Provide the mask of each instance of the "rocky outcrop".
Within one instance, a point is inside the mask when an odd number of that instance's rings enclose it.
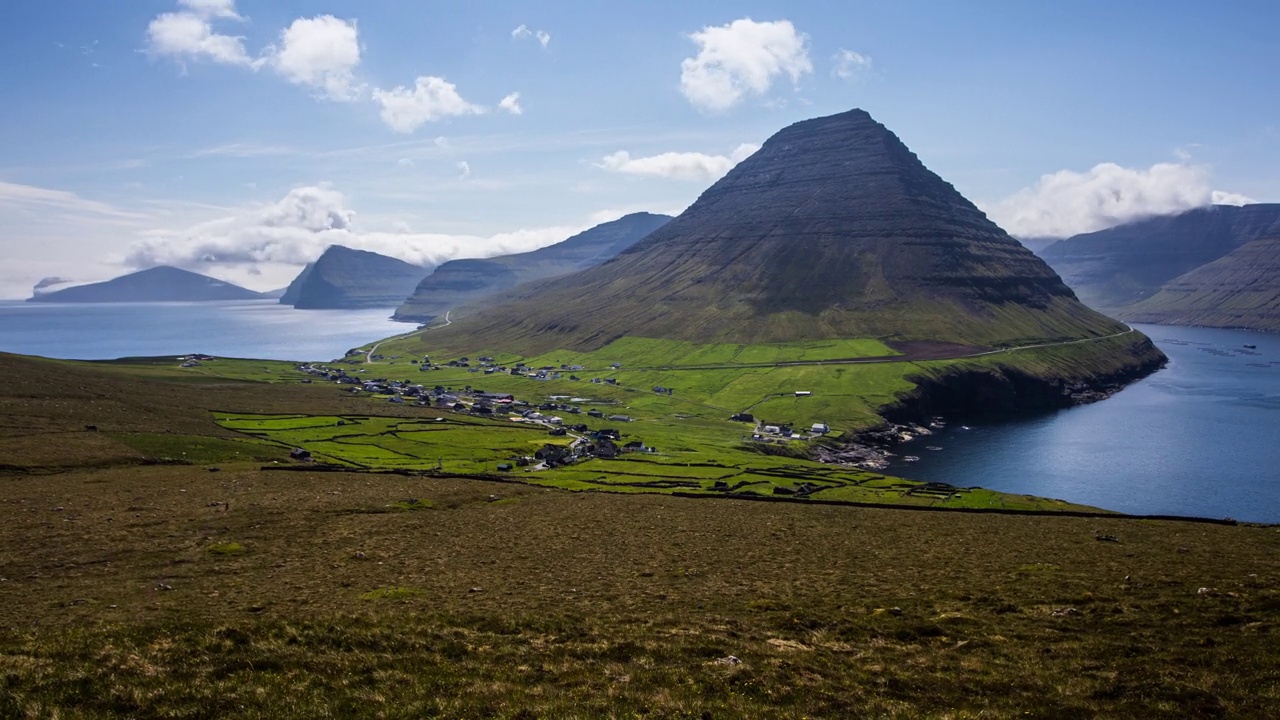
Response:
[[[1242,206],[1210,206],[1175,215],[1154,217],[1096,232],[1079,235],[1055,243],[1044,249],[1041,255],[1066,281],[1086,304],[1125,319],[1130,308],[1159,292],[1166,283],[1226,256],[1250,242],[1267,237],[1280,237],[1280,204],[1254,204]]]
[[[320,258],[306,267],[289,287],[280,302],[301,309],[348,309],[396,307],[410,294],[429,269],[376,253],[334,245],[327,248]]]
[[[441,331],[438,342],[465,335],[480,346],[537,351],[560,347],[590,349],[625,335],[707,342],[754,343],[826,338],[873,337],[906,340],[936,340],[990,346],[1018,344],[1029,340],[1092,337],[1116,333],[1124,327],[1082,305],[1047,265],[993,223],[950,185],[926,168],[896,136],[861,110],[800,122],[781,131],[708,190],[679,217],[604,265],[548,281],[523,286],[501,297],[504,302]]]
[[[1280,235],[1248,242],[1221,258],[1164,283],[1154,295],[1123,309],[1124,318],[1134,322],[1238,328],[1280,332]]]
[[[928,427],[940,419],[957,422],[1015,416],[1055,410],[1099,401],[1163,367],[1168,358],[1146,337],[1137,332],[1103,341],[1116,347],[1105,353],[1081,353],[1063,363],[1067,370],[1040,374],[1011,363],[991,360],[962,362],[930,368],[910,377],[916,387],[880,411],[884,424],[813,448],[814,460],[851,465],[869,469],[887,468],[894,447],[914,436],[930,433]]]
[[[925,423],[938,416],[954,419],[970,419],[1058,409],[1102,400],[1135,380],[1145,377],[1163,366],[1168,358],[1141,333],[1133,332],[1132,338],[1114,340],[1116,346],[1109,352],[1072,362],[1067,372],[1037,373],[1011,363],[990,362],[980,363],[965,362],[941,367],[910,377],[917,386],[880,413],[890,423]]]
[[[483,259],[461,259],[443,263],[419,283],[412,294],[397,309],[394,319],[427,323],[451,310],[455,318],[465,314],[464,307],[522,283],[561,275],[603,263],[670,221],[670,216],[642,212],[631,214],[617,220],[601,224],[556,244],[530,252]]]
[[[71,287],[56,291],[40,293],[28,299],[29,302],[100,303],[113,302],[188,302],[263,299],[262,294],[215,278],[169,266],[160,266],[128,274],[108,281]]]

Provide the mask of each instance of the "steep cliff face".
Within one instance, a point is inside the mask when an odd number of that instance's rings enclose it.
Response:
[[[1255,204],[1243,206],[1215,206],[1193,210],[1177,215],[1155,217],[1088,234],[1077,235],[1049,246],[1040,253],[1088,305],[1127,319],[1130,307],[1156,294],[1165,283],[1225,256],[1248,243],[1261,238],[1280,236],[1280,204]]]
[[[401,303],[429,270],[397,259],[371,252],[335,245],[327,248],[320,258],[303,270],[287,290],[280,302],[290,304],[300,309],[348,309],[394,307]]]
[[[603,263],[670,221],[670,216],[647,213],[636,213],[594,227],[554,245],[534,251],[485,259],[462,259],[443,263],[419,283],[413,293],[396,311],[394,319],[421,322],[428,322],[450,310],[454,311],[453,317],[461,316],[458,309],[521,283],[557,276]]]
[[[279,298],[279,303],[287,305],[296,305],[308,278],[311,272],[314,267],[314,263],[308,263],[303,269],[285,289],[283,294]]]
[[[598,347],[622,335],[746,343],[846,337],[882,337],[905,340],[936,340],[985,345],[1015,344],[1029,340],[1093,337],[1123,330],[1117,323],[1083,306],[1045,263],[995,225],[952,187],[925,167],[896,136],[861,110],[802,122],[782,130],[706,192],[679,217],[604,265],[549,281],[523,286],[503,297],[508,303],[482,312],[446,331],[526,349]]]
[[[39,294],[28,299],[29,302],[58,302],[81,303],[114,302],[182,302],[261,299],[262,294],[221,280],[173,267],[160,266],[129,274],[104,282],[71,287],[56,291]]]
[[[1242,328],[1280,332],[1280,235],[1250,241],[1224,256],[1164,283],[1155,294],[1122,310],[1124,318],[1134,322]]]

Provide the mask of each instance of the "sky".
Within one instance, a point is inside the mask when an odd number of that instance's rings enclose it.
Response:
[[[263,291],[282,287],[330,243],[368,249],[424,264],[528,250],[554,243],[597,223],[640,210],[676,214],[775,132],[793,122],[861,107],[897,134],[925,163],[1017,237],[1064,236],[1208,203],[1280,202],[1280,55],[1273,44],[1280,8],[1275,2],[1095,2],[853,0],[443,3],[411,0],[9,0],[0,14],[0,298],[26,298],[40,281],[48,288],[108,278],[158,264],[177,265]]]

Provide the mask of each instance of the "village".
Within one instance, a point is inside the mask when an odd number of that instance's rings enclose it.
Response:
[[[622,441],[624,433],[612,428],[590,429],[586,423],[567,420],[560,415],[583,416],[615,423],[630,423],[634,419],[624,414],[608,414],[597,408],[582,409],[581,403],[614,404],[608,401],[554,394],[545,402],[535,403],[517,398],[514,394],[489,392],[469,385],[459,389],[437,385],[430,387],[407,380],[394,380],[385,378],[363,379],[349,373],[345,369],[305,363],[296,369],[318,379],[348,386],[347,391],[385,397],[387,402],[402,405],[408,403],[477,417],[500,419],[542,427],[550,437],[563,437],[569,440],[568,445],[547,443],[532,455],[512,458],[511,462],[497,464],[497,470],[507,472],[519,467],[535,470],[550,469],[593,458],[612,459],[628,453],[657,453],[656,449],[639,440]],[[520,363],[510,368],[490,365],[492,358],[478,358],[480,366],[473,369],[491,374],[501,372],[537,379],[559,379],[562,374],[551,368],[532,369]],[[464,358],[450,361],[445,367],[468,367],[470,360]],[[616,385],[616,379],[594,380]],[[434,368],[425,359],[422,368]]]
[[[526,467],[532,470],[553,468],[592,458],[612,459],[628,453],[658,453],[657,449],[636,438],[623,442],[623,433],[613,428],[593,429],[573,416],[585,415],[598,420],[621,424],[634,422],[631,416],[588,407],[584,412],[583,405],[617,405],[616,401],[550,394],[543,402],[520,399],[514,393],[490,392],[467,384],[462,389],[380,377],[369,379],[358,377],[368,369],[362,368],[354,372],[319,364],[303,364],[296,368],[316,379],[346,386],[346,392],[369,394],[392,404],[410,404],[479,417],[501,419],[543,427],[549,436],[568,438],[568,445],[548,443],[531,457],[518,457],[497,466],[499,471],[510,471],[515,467]],[[420,360],[412,359],[408,362],[422,371],[466,368],[468,372],[490,376],[498,374],[544,381],[564,379],[613,386],[620,385],[615,377],[593,377],[588,380],[577,374],[588,369],[581,365],[569,365],[532,367],[518,361],[510,366],[496,363],[492,357],[462,357],[435,364],[426,355]],[[752,442],[781,444],[818,438],[830,432],[827,423],[814,423],[807,429],[794,428],[791,424],[764,422],[745,412],[731,415],[730,420],[752,424],[752,433],[742,439]],[[676,390],[663,386],[653,386],[654,394],[672,396]],[[367,357],[372,360],[400,360],[375,354]],[[809,391],[794,391],[797,397],[810,396]],[[610,367],[615,371],[623,366],[615,361]]]

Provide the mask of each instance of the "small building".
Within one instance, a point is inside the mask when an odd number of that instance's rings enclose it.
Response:
[[[794,392],[796,397],[806,397],[812,395],[811,391],[798,390]]]
[[[775,425],[763,425],[762,431],[767,434],[779,434],[780,430],[779,426]]]
[[[748,413],[738,413],[729,417],[730,421],[753,423],[755,420],[752,414]]]
[[[828,433],[830,429],[828,425],[824,423],[814,423],[811,428],[811,432],[815,434],[823,434]]]

